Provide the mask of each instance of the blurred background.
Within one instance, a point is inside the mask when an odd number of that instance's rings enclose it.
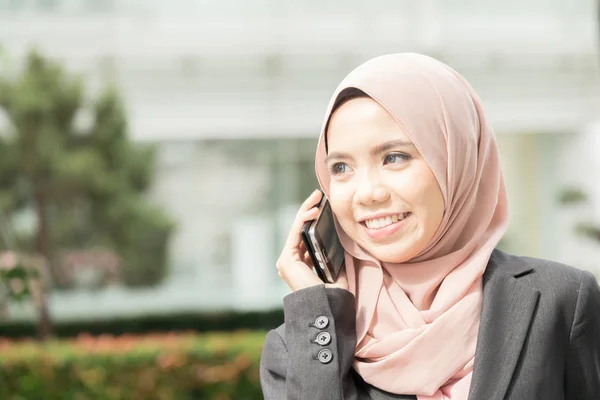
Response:
[[[24,342],[42,354],[53,354],[56,370],[69,345],[79,346],[84,365],[105,365],[101,372],[43,375],[35,358],[4,357],[4,363],[19,364],[12,377],[29,376],[27,380],[0,388],[0,396],[9,399],[260,398],[256,368],[264,331],[282,322],[281,301],[288,290],[273,267],[297,208],[317,185],[314,170],[315,147],[326,104],[339,81],[358,64],[383,53],[413,51],[435,56],[463,74],[480,94],[498,136],[511,208],[510,228],[500,247],[512,253],[556,260],[600,274],[600,107],[598,4],[590,0],[473,1],[407,0],[332,1],[248,0],[0,0],[0,268],[5,284],[1,296],[0,336],[13,351],[19,338],[65,338],[55,344]],[[119,384],[127,364],[138,386],[130,393]],[[146,339],[145,356],[134,363],[123,355]],[[115,360],[89,361],[90,349],[110,352]],[[185,380],[181,393],[170,387]],[[158,376],[178,377],[158,384]]]

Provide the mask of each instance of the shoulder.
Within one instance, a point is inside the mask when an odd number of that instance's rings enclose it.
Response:
[[[484,292],[486,284],[490,286],[497,276],[508,274],[516,279],[518,283],[526,285],[540,292],[540,306],[555,309],[560,308],[566,313],[562,314],[569,319],[578,311],[590,308],[600,300],[600,290],[597,279],[591,272],[553,261],[537,258],[512,255],[495,249],[492,256],[484,277]]]
[[[568,291],[577,290],[583,284],[596,281],[594,275],[588,271],[583,270],[561,263],[549,260],[531,257],[512,255],[496,249],[492,254],[486,275],[484,275],[484,280],[490,281],[494,275],[500,273],[509,274],[519,279],[520,282],[527,284],[543,292],[544,291],[550,289],[554,291]]]

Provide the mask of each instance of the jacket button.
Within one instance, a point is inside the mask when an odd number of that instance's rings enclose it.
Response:
[[[332,352],[328,349],[323,349],[321,350],[320,350],[317,356],[318,359],[321,363],[326,364],[332,361],[333,356]]]
[[[320,329],[322,329],[328,326],[329,322],[329,319],[325,316],[321,316],[317,318],[315,322],[315,326]]]
[[[323,346],[328,345],[331,341],[331,335],[327,332],[321,332],[317,335],[316,340],[316,342],[321,345]]]

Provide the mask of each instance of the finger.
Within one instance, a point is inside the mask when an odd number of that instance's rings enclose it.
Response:
[[[308,265],[309,267],[313,267],[314,266],[312,260],[308,251],[306,251],[302,254],[304,254],[304,263]]]
[[[302,204],[298,213],[299,215],[302,211],[306,211],[314,206],[320,201],[322,197],[322,193],[321,191],[317,189],[317,190],[313,191],[309,196]]]
[[[293,223],[287,238],[286,241],[285,247],[291,250],[298,248],[301,241],[300,236],[302,227],[305,222],[315,218],[318,214],[318,208],[314,207],[321,199],[322,195],[321,191],[314,191],[302,205],[299,210]]]
[[[300,254],[303,254],[307,252],[307,249],[304,241],[301,241],[298,247]]]

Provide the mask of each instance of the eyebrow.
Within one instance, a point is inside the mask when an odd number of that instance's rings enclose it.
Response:
[[[393,140],[391,141],[385,142],[374,147],[370,151],[371,155],[376,155],[384,152],[393,148],[400,147],[411,147],[416,148],[412,142],[404,140]],[[347,153],[339,152],[333,152],[328,154],[325,160],[326,163],[333,159],[346,159],[351,158]]]

